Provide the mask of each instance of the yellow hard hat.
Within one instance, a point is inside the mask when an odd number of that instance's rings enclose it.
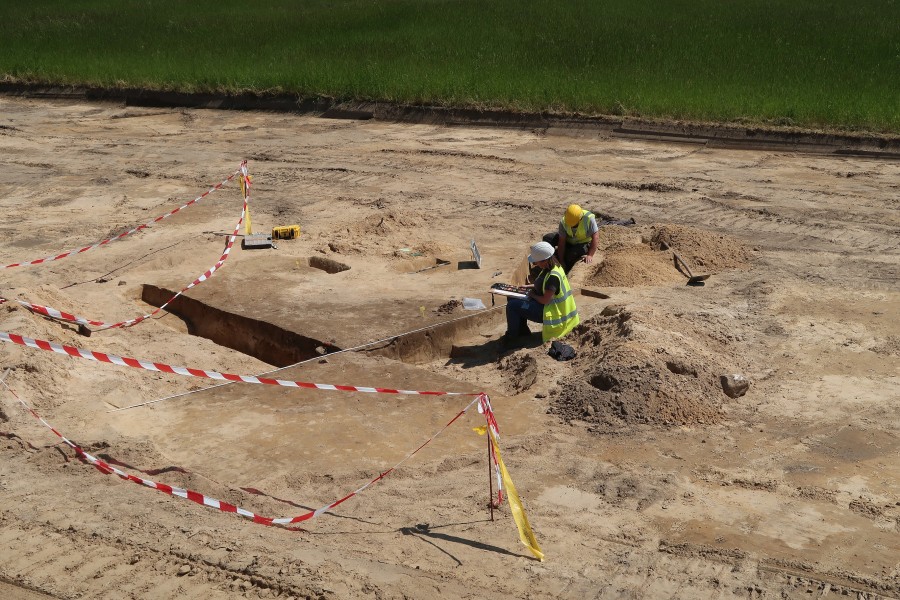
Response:
[[[575,227],[580,222],[582,218],[583,210],[579,205],[575,204],[570,204],[567,209],[565,215],[564,219],[566,224],[570,227]]]

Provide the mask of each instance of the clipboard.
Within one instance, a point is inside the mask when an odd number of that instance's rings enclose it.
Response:
[[[500,283],[493,283],[489,291],[492,295],[492,305],[493,303],[493,295],[499,295],[523,299],[527,297],[528,292],[532,289],[532,286],[518,286],[510,284]]]

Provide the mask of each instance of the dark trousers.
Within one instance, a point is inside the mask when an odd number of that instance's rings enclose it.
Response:
[[[531,333],[526,321],[531,321],[543,324],[543,305],[536,301],[528,298],[525,299],[510,297],[507,300],[506,310],[507,330],[506,335],[511,337],[516,336],[527,335]]]
[[[567,243],[564,252],[563,267],[564,271],[567,275],[575,264],[584,256],[588,254],[590,243],[580,244],[573,244]],[[543,236],[543,241],[550,243],[556,249],[559,242],[559,232],[555,233],[549,233]]]

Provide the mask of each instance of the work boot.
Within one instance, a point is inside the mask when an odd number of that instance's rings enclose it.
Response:
[[[509,335],[507,332],[500,337],[498,341],[500,350],[503,351],[519,348],[521,345],[521,341],[515,336]]]

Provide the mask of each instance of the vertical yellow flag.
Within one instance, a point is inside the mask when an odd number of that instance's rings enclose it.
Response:
[[[498,445],[494,438],[493,433],[489,433],[490,438],[501,473],[512,515],[517,525],[521,542],[530,550],[535,557],[542,561],[544,560],[544,554],[541,549],[532,530],[523,506],[510,476],[502,460]]]
[[[242,196],[247,201],[249,194],[249,188],[245,179],[250,180],[250,176],[242,174],[240,178],[240,184]],[[247,206],[245,214],[245,218],[244,222],[245,226],[245,235],[250,236],[252,233],[252,228],[250,214],[249,202],[247,202]]]

